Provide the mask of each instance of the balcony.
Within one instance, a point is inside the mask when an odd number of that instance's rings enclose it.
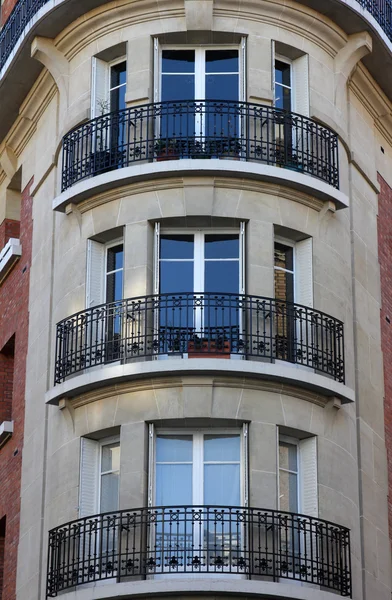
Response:
[[[205,506],[176,506],[125,510],[84,518],[53,529],[49,533],[49,546],[47,588],[47,597],[56,597],[58,593],[82,584],[105,580],[117,582],[157,575],[203,577],[219,574],[229,577],[233,575],[275,581],[293,580],[316,585],[344,596],[351,596],[350,534],[348,529],[324,520],[294,513],[257,508]]]
[[[335,188],[339,188],[338,149],[338,138],[334,132],[309,118],[269,106],[233,101],[215,101],[211,100],[185,101],[166,102],[141,105],[101,116],[73,129],[63,138],[62,191],[87,178],[142,162],[163,161],[186,159],[228,159],[255,162],[276,166],[313,176],[327,183]]]
[[[315,309],[281,300],[248,295],[201,293],[154,295],[128,299],[98,306],[76,313],[57,324],[56,339],[55,384],[63,382],[67,377],[100,365],[150,360],[160,358],[201,358],[244,359],[255,361],[271,362],[282,361],[310,368],[341,383],[345,382],[344,353],[344,327],[342,322]]]

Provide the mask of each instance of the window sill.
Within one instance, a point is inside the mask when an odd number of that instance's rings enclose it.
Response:
[[[3,447],[12,436],[13,432],[13,421],[5,421],[0,424],[0,449]]]
[[[9,272],[15,263],[20,257],[22,253],[22,248],[18,239],[10,238],[8,242],[0,252],[0,286],[7,276]]]

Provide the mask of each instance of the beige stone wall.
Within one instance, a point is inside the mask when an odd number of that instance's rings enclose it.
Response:
[[[52,212],[52,199],[59,194],[61,137],[70,127],[90,117],[91,57],[119,43],[127,43],[128,77],[127,103],[153,101],[152,35],[166,41],[171,33],[184,33],[193,18],[190,3],[186,13],[183,1],[175,0],[166,3],[128,2],[107,3],[77,21],[54,40],[47,66],[22,107],[19,119],[0,146],[0,215],[8,179],[1,157],[6,145],[14,152],[25,183],[34,175],[34,224],[33,259],[30,277],[30,323],[18,578],[18,600],[44,600],[45,594],[47,529],[77,517],[80,436],[116,425],[120,427],[122,451],[121,506],[143,505],[146,495],[145,459],[135,465],[134,452],[146,453],[146,421],[199,416],[250,421],[250,489],[252,505],[276,506],[276,425],[285,425],[318,436],[320,516],[351,527],[354,599],[362,599],[362,575],[366,600],[390,598],[390,578],[383,415],[382,360],[380,348],[377,240],[376,235],[377,199],[376,171],[391,183],[391,107],[362,65],[356,68],[348,91],[345,84],[351,68],[355,69],[354,50],[341,53],[350,40],[333,22],[296,2],[274,2],[214,0],[212,18],[205,6],[203,24],[211,18],[211,31],[248,38],[248,101],[272,103],[271,51],[273,41],[291,46],[309,54],[310,114],[337,129],[340,136],[341,189],[350,196],[350,209],[331,213],[321,200],[281,186],[245,180],[182,177],[132,186],[88,199],[67,215]],[[346,373],[347,385],[356,389],[356,403],[337,410],[330,402],[324,409],[301,397],[285,396],[275,391],[207,382],[200,390],[184,377],[170,387],[115,393],[77,408],[44,407],[45,393],[53,386],[55,323],[85,307],[86,251],[88,238],[114,227],[125,227],[125,297],[152,292],[152,221],[191,215],[233,218],[247,221],[247,292],[273,296],[273,225],[285,226],[313,237],[314,281],[314,306],[345,322]]]

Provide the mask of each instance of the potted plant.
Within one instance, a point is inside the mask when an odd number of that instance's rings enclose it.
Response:
[[[223,358],[227,359],[230,358],[231,346],[230,341],[221,336],[214,339],[204,337],[194,336],[193,339],[188,341],[188,354],[189,358]]]
[[[95,130],[93,130],[94,150],[90,152],[87,167],[89,173],[93,175],[110,171],[122,165],[124,159],[125,151],[118,148],[116,142],[116,137],[111,126],[110,117],[104,123],[100,123],[95,119]],[[101,99],[98,103],[101,112],[100,117],[102,117],[110,110],[109,102]]]
[[[208,144],[209,150],[210,155],[217,158],[224,159],[239,160],[243,148],[241,142],[239,138],[235,136],[236,137],[221,138],[211,139]]]
[[[174,160],[178,159],[181,152],[182,142],[174,138],[161,138],[156,141],[154,146],[154,150],[156,157],[156,161]]]

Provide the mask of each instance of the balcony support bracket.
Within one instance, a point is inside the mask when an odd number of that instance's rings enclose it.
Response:
[[[344,110],[346,103],[346,86],[356,65],[363,57],[372,52],[372,38],[368,32],[364,31],[349,36],[346,44],[339,50],[334,59],[334,97],[335,107],[340,114]]]
[[[52,39],[36,36],[31,44],[31,56],[43,64],[51,74],[56,84],[59,91],[60,101],[60,125],[64,124],[66,115],[68,110],[69,86],[69,62],[64,55],[56,48]]]

